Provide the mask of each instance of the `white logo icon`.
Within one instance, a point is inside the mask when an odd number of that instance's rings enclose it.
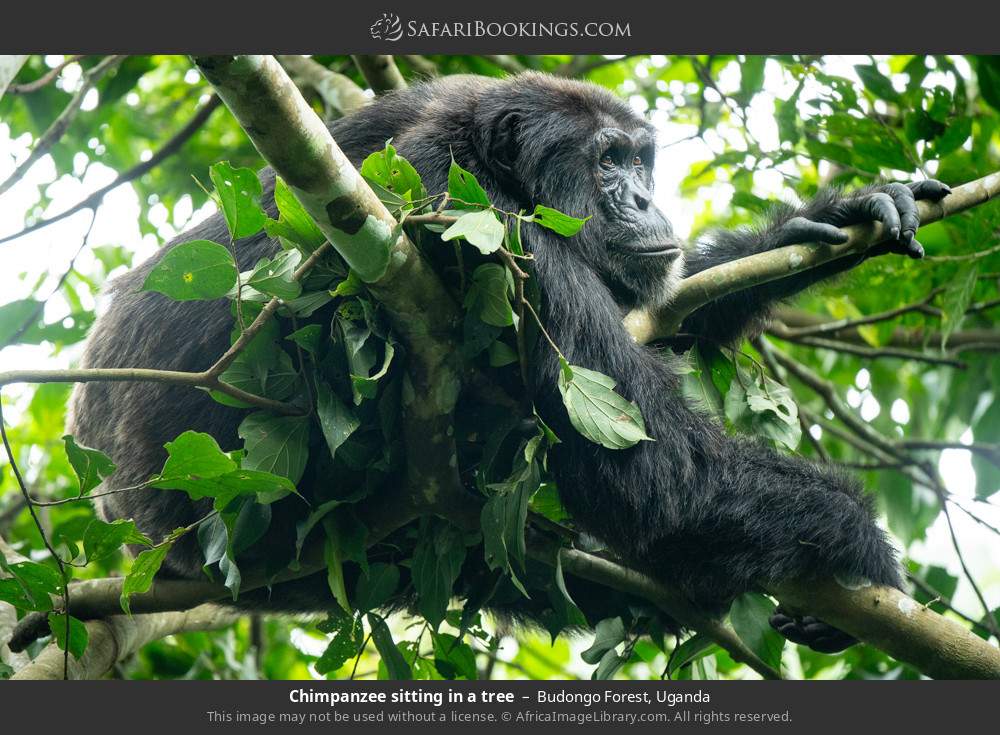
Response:
[[[373,39],[393,42],[399,40],[403,34],[403,29],[399,16],[393,13],[383,13],[380,19],[370,26],[370,34]]]

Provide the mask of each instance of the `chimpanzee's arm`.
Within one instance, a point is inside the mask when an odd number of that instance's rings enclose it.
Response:
[[[923,257],[923,249],[914,236],[920,221],[916,201],[922,199],[939,200],[950,192],[949,187],[935,180],[927,180],[908,185],[895,183],[871,187],[846,195],[834,190],[822,190],[812,201],[798,209],[784,204],[774,211],[767,226],[760,230],[720,231],[712,232],[686,255],[685,275],[690,275],[723,263],[792,244],[815,243],[841,244],[848,236],[839,228],[864,222],[881,221],[896,239],[866,253],[844,257],[800,273],[725,296],[697,310],[685,319],[680,329],[680,333],[705,336],[720,342],[731,343],[748,333],[762,329],[770,308],[776,302],[794,295],[814,284],[858,265],[870,256],[891,252],[903,253],[915,258]]]

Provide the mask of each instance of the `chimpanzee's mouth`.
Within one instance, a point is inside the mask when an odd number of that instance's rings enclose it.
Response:
[[[680,248],[678,243],[671,241],[663,241],[651,243],[646,241],[633,241],[617,246],[629,254],[644,257],[675,257],[681,253]]]

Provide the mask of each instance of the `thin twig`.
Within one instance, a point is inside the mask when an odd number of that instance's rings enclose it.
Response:
[[[65,210],[49,218],[35,222],[15,233],[0,238],[0,244],[19,238],[60,221],[84,209],[93,209],[98,207],[108,193],[118,187],[142,176],[179,150],[204,124],[215,110],[221,105],[221,100],[214,93],[198,110],[192,119],[147,160],[139,163],[117,176],[112,181]]]
[[[32,519],[40,535],[44,545],[56,563],[63,583],[62,588],[63,611],[65,619],[64,644],[63,678],[68,680],[69,664],[70,636],[70,605],[69,576],[64,562],[50,542],[29,493],[26,485],[15,458],[6,429],[6,423],[3,413],[2,391],[0,392],[0,436],[7,455],[9,464],[16,483],[26,504]]]
[[[13,84],[8,87],[5,93],[14,95],[23,94],[28,94],[39,90],[46,86],[56,79],[61,72],[68,66],[81,60],[86,56],[81,54],[68,57],[62,62],[48,71],[42,76],[35,80],[21,84]]]
[[[802,345],[873,359],[884,358],[901,359],[938,365],[943,365],[963,369],[968,368],[966,363],[952,357],[935,355],[901,348],[889,347],[883,347],[877,348],[840,341],[813,337],[804,337],[790,336],[777,324],[772,324],[770,332],[773,336]]]
[[[154,382],[181,385],[217,391],[243,402],[281,415],[303,415],[302,409],[290,404],[249,393],[204,372],[190,372],[133,368],[94,368],[90,369],[48,370],[16,370],[0,372],[0,387],[16,383],[74,383],[97,382]]]
[[[949,598],[945,596],[915,574],[909,573],[907,576],[915,586],[925,593],[933,598],[927,605],[935,604],[939,604],[970,624],[974,627],[987,634],[993,634],[990,630],[979,621],[964,613],[957,609]]]
[[[88,93],[105,74],[124,60],[125,56],[109,56],[84,75],[83,83],[56,119],[38,139],[28,156],[0,186],[0,195],[2,195],[23,178],[27,171],[58,142],[78,113]]]
[[[7,340],[0,345],[0,350],[12,344],[16,344],[29,328],[42,317],[47,302],[59,292],[74,269],[76,261],[88,244],[96,219],[96,210],[93,210],[88,226],[85,232],[80,245],[72,257],[68,265],[47,297],[39,301],[30,314]]]
[[[251,324],[242,331],[239,337],[221,357],[203,373],[208,377],[217,378],[236,360],[239,355],[266,324],[283,303],[281,299],[273,297],[263,308]],[[328,240],[315,249],[309,256],[293,273],[291,277],[291,281],[299,281],[322,257],[332,247]]]

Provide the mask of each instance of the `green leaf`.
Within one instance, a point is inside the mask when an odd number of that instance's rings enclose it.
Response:
[[[390,599],[395,592],[399,584],[400,575],[398,567],[392,564],[379,562],[370,565],[368,573],[360,575],[355,589],[354,600],[357,609],[362,612],[366,612],[380,608]]]
[[[108,456],[101,452],[78,444],[72,435],[64,435],[63,439],[66,453],[69,461],[79,481],[79,492],[82,496],[99,485],[102,481],[114,473],[117,468],[115,464]]]
[[[301,479],[308,457],[308,445],[310,422],[307,416],[276,416],[263,412],[255,412],[246,417],[239,426],[238,433],[245,443],[246,454],[242,463],[244,469],[258,470],[285,477],[295,484]]]
[[[417,609],[432,626],[436,630],[445,617],[452,594],[453,586],[458,577],[466,552],[461,532],[443,520],[423,525],[413,556],[411,574],[417,594]]]
[[[98,519],[93,519],[88,525],[85,531],[83,539],[84,552],[88,563],[105,558],[117,552],[124,544],[137,544],[152,545],[151,539],[138,531],[133,521],[121,519],[108,523]]]
[[[404,158],[398,155],[391,143],[387,142],[384,150],[375,152],[369,155],[362,164],[360,172],[364,178],[370,182],[374,182],[387,191],[397,195],[407,201],[411,201],[423,198],[426,194],[419,175],[413,166]]]
[[[126,614],[131,615],[130,604],[131,595],[144,593],[148,591],[152,585],[154,577],[160,568],[167,554],[172,546],[172,542],[166,542],[142,552],[134,560],[131,568],[124,578],[120,598],[120,604]]]
[[[261,503],[270,503],[297,492],[294,484],[288,478],[267,472],[244,469],[237,469],[226,474],[213,477],[185,476],[177,476],[167,479],[154,481],[151,487],[183,491],[193,500],[213,497],[216,501],[214,505],[217,510],[224,508],[235,498],[242,495],[254,495]]]
[[[323,525],[327,535],[324,541],[324,562],[327,568],[327,580],[329,589],[340,606],[346,612],[351,612],[351,607],[348,598],[343,573],[343,561],[335,526],[331,524],[332,516],[326,516],[323,520]]]
[[[519,361],[518,353],[504,342],[498,340],[491,343],[488,351],[490,367],[502,367]]]
[[[164,446],[169,454],[159,477],[166,479],[178,477],[215,477],[229,473],[237,469],[238,465],[229,455],[222,451],[215,439],[209,434],[189,430],[184,432],[171,442],[167,442]]]
[[[885,76],[873,65],[855,65],[854,69],[867,90],[877,97],[887,101],[900,102],[900,95],[894,88],[890,79]]]
[[[205,240],[196,240],[171,247],[148,274],[140,290],[158,292],[178,301],[219,299],[226,296],[236,283],[237,269],[230,251],[220,244]]]
[[[74,657],[79,661],[88,646],[89,635],[85,624],[80,619],[68,615],[69,627],[68,651]],[[57,645],[60,650],[67,650],[67,618],[66,614],[51,612],[48,616],[49,626]]]
[[[412,680],[411,668],[393,640],[391,633],[383,618],[373,613],[367,613],[372,639],[391,680]]]
[[[969,117],[962,117],[948,125],[943,134],[935,140],[931,151],[927,154],[926,158],[940,158],[960,148],[969,138],[972,133],[973,118]]]
[[[561,235],[568,237],[575,235],[591,217],[579,218],[573,217],[551,208],[537,204],[531,218],[532,222],[549,229]]]
[[[325,242],[326,238],[313,219],[304,209],[283,179],[277,177],[275,181],[274,199],[279,212],[279,220],[268,219],[265,225],[265,230],[270,237],[281,237],[298,246],[306,252],[311,252]]]
[[[874,494],[886,516],[889,528],[903,543],[905,548],[913,542],[924,538],[928,529],[940,512],[940,506],[933,491],[914,484],[907,475],[896,471],[878,472],[878,485]]]
[[[297,522],[296,527],[296,560],[300,556],[302,548],[308,536],[315,526],[328,514],[344,502],[338,499],[334,499],[323,503],[312,509],[307,517]]]
[[[494,263],[486,263],[476,268],[464,302],[465,307],[477,315],[484,323],[500,327],[511,326],[514,322],[514,313],[508,297],[512,287],[509,274],[505,267]]]
[[[626,634],[625,628],[621,617],[605,618],[596,624],[594,631],[594,639],[590,647],[581,653],[581,657],[586,663],[593,664],[599,663],[604,655],[615,648],[625,640]]]
[[[309,324],[289,334],[284,338],[293,342],[310,354],[316,354],[318,351],[324,337],[322,325],[316,324]]]
[[[460,216],[457,221],[447,228],[441,236],[442,240],[449,241],[459,238],[463,238],[485,255],[491,254],[499,249],[503,242],[505,232],[504,227],[492,210],[486,209],[467,213]]]
[[[521,229],[522,223],[526,218],[520,213],[514,220],[511,227],[506,231],[506,238],[507,248],[515,255],[521,256],[525,254],[521,236]]]
[[[770,626],[769,619],[775,608],[775,603],[758,593],[745,593],[733,602],[730,612],[730,619],[736,633],[761,660],[776,669],[780,669],[784,638]]]
[[[34,299],[23,299],[10,302],[0,307],[0,347],[4,347],[25,324],[43,305]]]
[[[980,90],[984,100],[990,104],[995,110],[1000,111],[1000,58],[990,55],[980,55],[975,57],[976,63],[976,69]]]
[[[362,399],[370,399],[376,397],[378,381],[382,379],[387,373],[392,362],[395,351],[394,344],[388,341],[384,343],[384,352],[383,363],[379,371],[372,375],[351,375],[352,385],[355,396],[355,402],[359,405]]]
[[[627,661],[626,657],[617,653],[614,649],[609,649],[601,658],[597,668],[592,675],[592,679],[599,681],[608,680],[612,679],[614,675]]]
[[[340,400],[325,382],[317,382],[317,395],[316,412],[320,427],[330,452],[331,457],[335,456],[337,450],[361,424],[351,409]]]
[[[248,168],[234,168],[227,162],[220,162],[210,166],[210,177],[215,187],[226,223],[234,240],[252,235],[261,230],[268,219],[261,206],[262,186],[255,172]]]
[[[972,465],[976,475],[976,497],[986,501],[1000,490],[1000,452],[983,453],[979,452],[972,452]],[[995,396],[993,401],[972,427],[974,435],[977,439],[981,437],[987,441],[996,441],[1000,436],[1000,401]]]
[[[363,283],[354,271],[349,271],[347,277],[342,281],[333,289],[329,291],[331,297],[346,297],[356,295],[362,292],[363,288]]]
[[[252,394],[282,401],[294,392],[299,376],[291,357],[285,352],[272,343],[255,355],[247,351],[239,355],[220,377],[221,381]],[[210,391],[212,398],[225,405],[246,408],[250,408],[249,404],[217,391]]]
[[[944,567],[931,565],[921,570],[917,576],[934,590],[934,596],[926,592],[918,586],[914,586],[913,596],[916,601],[924,605],[931,605],[940,597],[949,599],[953,597],[958,585],[958,578],[951,575]]]
[[[432,633],[433,649],[436,669],[444,677],[450,680],[459,679],[476,680],[478,676],[474,651],[468,644],[453,635],[445,633]]]
[[[626,400],[613,390],[616,384],[612,378],[601,373],[567,363],[564,358],[560,358],[561,369],[559,380],[559,388],[573,427],[586,438],[609,449],[624,449],[635,445],[640,441],[653,441],[647,434],[642,416],[636,403]]]
[[[335,611],[318,627],[325,632],[334,634],[325,650],[315,664],[316,672],[323,675],[337,671],[349,660],[357,656],[364,642],[364,630],[361,617],[347,614],[340,611]]]
[[[763,86],[766,56],[748,55],[740,65],[741,76],[739,89],[736,96],[742,106],[747,106],[755,94],[762,90]]]
[[[510,576],[511,581],[525,596],[530,597],[514,568],[523,572],[526,561],[526,547],[524,533],[530,499],[540,485],[540,470],[537,462],[526,463],[521,459],[517,468],[507,482],[488,486],[494,493],[483,506],[480,517],[480,523],[483,536],[484,557],[488,567],[493,570],[499,570]]]
[[[951,279],[942,298],[941,339],[941,350],[946,348],[948,338],[961,324],[964,319],[965,313],[971,303],[974,289],[978,278],[978,264],[974,263],[970,266],[964,268]]]
[[[213,516],[199,526],[197,530],[198,541],[204,555],[205,562],[203,569],[213,580],[212,567],[217,566],[223,577],[224,584],[231,592],[233,601],[237,599],[242,580],[241,573],[234,559],[235,553],[230,541],[239,513],[243,510],[243,505],[238,505],[231,511]]]
[[[451,202],[458,209],[478,209],[491,207],[491,203],[487,194],[474,175],[457,164],[452,157],[448,178],[448,191]]]
[[[0,601],[6,602],[21,610],[45,612],[53,609],[52,597],[62,595],[63,580],[58,571],[46,565],[28,561],[8,564],[2,555],[0,555],[0,569],[12,576],[0,580]]]
[[[668,677],[685,666],[693,662],[717,649],[712,640],[703,634],[699,633],[688,638],[677,646],[672,656],[668,670]]]
[[[301,253],[296,249],[279,253],[272,260],[266,257],[261,258],[254,268],[247,281],[247,285],[269,295],[288,301],[296,298],[301,294],[302,288],[300,283],[294,279],[294,274],[302,259]]]

